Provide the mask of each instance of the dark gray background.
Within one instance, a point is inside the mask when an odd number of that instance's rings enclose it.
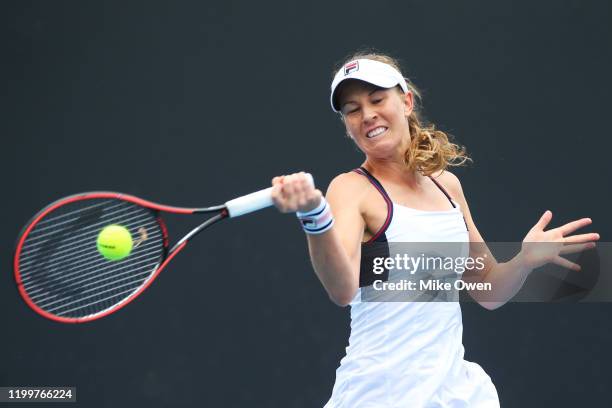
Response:
[[[591,216],[604,241],[610,237],[609,128],[612,61],[612,7],[608,1],[567,1],[503,1],[201,2],[4,2],[1,14],[1,169],[3,180],[0,298],[3,322],[0,361],[0,385],[68,385],[78,387],[79,406],[96,407],[136,406],[316,407],[327,401],[348,335],[348,310],[332,305],[309,267],[304,236],[294,218],[269,210],[219,226],[194,241],[141,297],[117,314],[87,325],[62,325],[40,318],[20,300],[12,279],[11,254],[19,230],[35,212],[52,200],[80,191],[118,190],[176,206],[212,205],[268,185],[271,176],[304,169],[312,172],[323,189],[335,175],[359,165],[361,158],[327,104],[331,69],[348,54],[367,45],[401,58],[407,74],[423,89],[427,116],[466,145],[476,163],[458,171],[478,228],[488,241],[520,241],[546,208],[554,212],[553,226],[583,216]],[[496,383],[503,407],[600,406],[609,404],[612,329],[609,304],[510,304],[492,313],[469,303],[463,306],[465,357],[481,364]],[[194,222],[178,218],[170,220],[172,232],[178,237]]]

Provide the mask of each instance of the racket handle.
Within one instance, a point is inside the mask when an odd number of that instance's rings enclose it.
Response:
[[[273,205],[271,193],[272,193],[272,187],[271,187],[246,195],[236,198],[225,203],[227,209],[230,217],[236,217],[269,207]],[[306,173],[309,182],[314,188],[314,181],[312,175],[308,173]]]

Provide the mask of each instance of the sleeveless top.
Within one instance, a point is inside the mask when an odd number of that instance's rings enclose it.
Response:
[[[421,211],[393,203],[381,184],[364,167],[353,170],[366,177],[380,193],[387,204],[387,217],[381,229],[367,242],[362,244],[362,265],[360,273],[360,287],[351,303],[351,332],[345,357],[340,362],[332,395],[325,408],[458,407],[499,407],[497,392],[489,377],[479,365],[463,360],[461,308],[458,302],[363,301],[362,294],[371,289],[374,280],[393,281],[393,271],[374,276],[371,267],[364,267],[364,258],[373,246],[386,249],[387,255],[393,256],[393,243],[414,242],[466,243],[452,248],[462,247],[469,252],[467,227],[460,207],[434,178],[430,178],[445,195],[452,206],[448,211]]]

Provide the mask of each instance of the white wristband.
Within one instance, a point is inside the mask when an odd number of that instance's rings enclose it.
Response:
[[[334,219],[329,206],[324,198],[322,198],[320,204],[313,210],[306,212],[296,212],[296,215],[300,221],[304,230],[308,234],[319,234],[331,229],[334,223]]]

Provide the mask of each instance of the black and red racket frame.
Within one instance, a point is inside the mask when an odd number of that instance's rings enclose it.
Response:
[[[64,323],[81,323],[99,319],[119,310],[131,302],[147,289],[165,267],[186,245],[188,241],[204,229],[229,216],[226,206],[222,205],[204,208],[187,208],[162,205],[130,195],[114,192],[86,192],[65,197],[50,204],[37,213],[26,225],[19,237],[15,248],[13,264],[14,268],[14,277],[20,294],[30,308],[45,318]],[[90,317],[78,318],[72,318],[57,316],[43,310],[35,304],[24,289],[19,264],[19,260],[25,240],[34,227],[47,215],[61,206],[72,203],[92,199],[116,199],[136,204],[153,211],[163,233],[163,252],[158,266],[151,276],[146,280],[142,286],[122,301],[109,309]],[[192,230],[180,240],[170,249],[167,227],[159,212],[178,214],[203,214],[218,213]]]

